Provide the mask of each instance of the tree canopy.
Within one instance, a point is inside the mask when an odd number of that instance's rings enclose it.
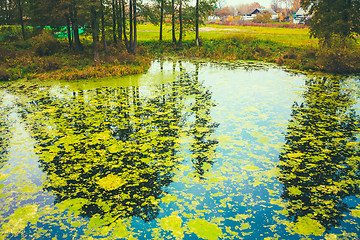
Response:
[[[342,38],[346,38],[353,37],[357,34],[360,34],[360,0],[302,0],[301,4],[304,9],[309,9],[309,14],[313,15],[310,23],[311,29],[311,36],[318,38],[324,43],[328,43],[329,39],[336,35]]]
[[[94,54],[94,59],[98,60],[98,45],[99,41],[107,53],[107,42],[111,34],[114,43],[123,41],[129,53],[136,53],[137,31],[137,21],[149,21],[156,24],[160,22],[160,40],[162,40],[162,25],[166,18],[171,18],[174,38],[173,42],[181,46],[181,42],[186,29],[198,31],[199,25],[203,22],[203,18],[214,10],[215,0],[198,0],[195,6],[191,5],[189,0],[174,0],[170,1],[162,0],[155,0],[144,3],[134,0],[91,0],[87,1],[81,0],[0,0],[0,25],[6,25],[19,24],[22,28],[23,39],[30,38],[30,33],[26,26],[34,26],[31,36],[39,34],[45,26],[50,26],[53,28],[57,28],[66,26],[70,47],[82,52],[83,47],[80,41],[79,34],[79,27],[85,26],[88,33],[92,35]],[[178,39],[175,38],[175,32],[178,33]],[[196,38],[197,44],[199,40],[197,33]]]

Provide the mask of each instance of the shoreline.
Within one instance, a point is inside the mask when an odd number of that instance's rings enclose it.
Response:
[[[216,39],[201,39],[201,46],[196,46],[193,40],[185,40],[180,48],[169,41],[152,40],[148,41],[142,40],[138,42],[139,46],[138,53],[134,55],[127,53],[122,44],[109,46],[109,54],[100,53],[101,62],[95,63],[92,58],[91,47],[87,46],[83,52],[77,53],[68,50],[65,42],[57,43],[58,50],[53,54],[38,57],[31,49],[31,45],[24,49],[16,50],[13,45],[20,43],[9,44],[12,51],[0,46],[0,81],[13,80],[25,78],[30,79],[38,78],[43,79],[74,80],[115,76],[144,73],[148,69],[152,60],[162,58],[171,58],[208,59],[220,61],[234,61],[238,60],[270,62],[289,69],[307,73],[340,74],[355,74],[360,73],[360,52],[352,49],[344,52],[339,51],[335,48],[327,50],[306,46],[302,48],[289,46],[273,41],[260,39],[250,34],[240,33]]]

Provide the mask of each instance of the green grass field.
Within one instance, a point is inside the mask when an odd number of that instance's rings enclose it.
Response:
[[[309,29],[302,29],[278,27],[265,27],[243,26],[229,26],[213,24],[208,24],[200,27],[200,39],[215,39],[233,37],[237,35],[250,35],[262,40],[270,40],[289,47],[316,47],[318,42],[315,38],[310,38]],[[138,41],[155,40],[159,39],[159,27],[151,24],[142,24],[138,26]],[[166,24],[163,29],[163,40],[171,40],[171,25]],[[195,39],[195,33],[191,31],[186,33],[184,40],[190,40]]]

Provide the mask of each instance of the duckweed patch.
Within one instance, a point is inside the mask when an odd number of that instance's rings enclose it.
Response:
[[[270,64],[250,62],[226,63],[191,62],[181,61],[165,62],[155,61],[144,75],[67,82],[63,81],[35,81],[9,82],[0,86],[0,238],[11,239],[188,239],[304,239],[358,239],[360,231],[358,224],[359,215],[358,136],[359,131],[358,98],[359,90],[356,78],[325,76],[306,76],[284,71]]]

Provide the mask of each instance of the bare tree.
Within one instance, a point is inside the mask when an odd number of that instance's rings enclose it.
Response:
[[[299,10],[300,6],[300,0],[293,0],[293,12],[297,12]]]
[[[247,15],[252,13],[255,9],[260,8],[264,8],[257,2],[253,2],[255,3],[247,4],[241,4],[237,6],[236,7],[236,8],[238,12],[236,13],[239,15]]]
[[[279,10],[279,0],[272,0],[271,3],[271,8],[276,12],[280,11]]]

